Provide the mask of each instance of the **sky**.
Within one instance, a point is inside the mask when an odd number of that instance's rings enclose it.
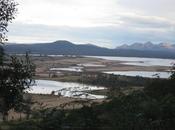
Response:
[[[9,42],[22,43],[40,43],[51,42],[59,40],[67,40],[76,43],[81,44],[85,44],[89,43],[104,47],[113,48],[120,45],[125,44],[131,44],[137,42],[144,42],[151,41],[155,43],[165,42],[175,44],[175,10],[174,6],[175,4],[175,0],[34,0],[15,0],[19,3],[18,7],[17,5],[18,11],[16,15],[16,19],[9,25],[8,30],[9,30],[8,35]]]

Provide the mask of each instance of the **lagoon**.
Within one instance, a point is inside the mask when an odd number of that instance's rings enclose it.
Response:
[[[131,77],[137,76],[149,78],[157,78],[158,75],[160,78],[169,78],[171,74],[172,73],[166,72],[159,72],[145,71],[111,71],[109,72],[105,72],[103,73],[118,75],[133,76]]]
[[[47,80],[36,80],[35,85],[33,86],[31,86],[30,90],[26,90],[30,93],[39,94],[50,94],[54,91],[56,96],[60,94],[65,97],[78,98],[97,99],[102,99],[107,97],[103,95],[95,95],[87,93],[86,91],[95,90],[101,90],[105,89],[104,87],[88,85],[76,83],[63,82]]]
[[[120,61],[121,61],[121,64],[128,65],[143,66],[165,66],[169,67],[167,66],[173,66],[171,65],[175,64],[175,59],[168,59],[152,58],[148,58],[132,57],[118,57],[102,56],[88,56],[86,57],[98,58],[107,60]]]

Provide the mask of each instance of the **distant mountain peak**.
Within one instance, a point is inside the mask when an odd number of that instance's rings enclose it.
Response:
[[[150,41],[147,42],[143,44],[147,45],[151,45],[149,46],[155,45]]]
[[[139,44],[139,46],[144,44],[136,42],[131,45],[136,46],[138,46]]]
[[[145,42],[145,44],[154,44],[150,41],[146,41],[148,42]]]
[[[58,40],[54,42],[52,42],[57,44],[64,43],[74,44],[66,40]]]
[[[162,51],[168,51],[175,50],[175,45],[168,43],[153,44],[152,42],[148,41],[149,42],[141,43],[137,42],[130,45],[125,44],[121,46],[117,47],[117,49],[124,49],[139,50],[154,50],[158,51],[162,50],[160,51],[164,50]]]
[[[82,44],[84,45],[94,47],[100,47],[93,44],[89,43],[88,43],[86,44]]]
[[[121,48],[126,48],[130,46],[128,44],[124,44],[118,47],[116,47],[116,49]]]

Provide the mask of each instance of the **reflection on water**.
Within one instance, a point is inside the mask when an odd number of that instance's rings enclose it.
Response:
[[[105,65],[103,65],[92,63],[94,64],[90,63],[87,63],[83,64],[77,64],[78,66],[89,67],[105,67]]]
[[[161,78],[169,78],[171,74],[168,72],[158,72],[144,71],[112,71],[108,72],[103,72],[105,73],[117,75],[121,75],[132,76],[138,76],[150,78],[156,78],[158,76]]]
[[[96,90],[101,90],[105,89],[104,87],[100,87],[87,85],[75,83],[62,82],[46,80],[36,80],[36,85],[31,87],[31,89],[27,91],[31,92],[29,93],[42,94],[51,94],[54,90],[55,94],[55,95],[60,94],[63,96],[68,97],[76,98],[80,98],[97,99],[101,99],[106,98],[105,96],[101,95],[96,95],[90,94],[83,91]]]
[[[63,68],[50,68],[50,71],[65,71],[78,72],[82,72],[83,67],[78,67],[74,66],[76,67]]]

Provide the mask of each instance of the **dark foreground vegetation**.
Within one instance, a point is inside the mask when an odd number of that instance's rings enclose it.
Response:
[[[80,79],[77,80],[77,82],[83,83],[85,84],[96,85],[108,87],[108,88],[113,87],[113,88],[116,87],[116,88],[132,86],[146,86],[144,85],[148,83],[152,81],[151,80],[150,78],[145,78],[137,76],[137,77],[124,76],[120,75],[109,74],[93,72],[86,72],[81,75]]]
[[[33,112],[32,117],[26,120],[12,122],[8,122],[8,128],[12,130],[21,130],[25,129],[32,130],[56,130],[60,129],[65,130],[90,130],[97,129],[104,130],[102,129],[109,130],[141,130],[139,129],[146,130],[175,130],[175,78],[173,73],[170,79],[155,79],[147,85],[145,86],[144,90],[140,91],[136,91],[131,93],[127,95],[121,94],[111,96],[104,102],[100,104],[95,104],[87,105],[82,101],[81,103],[83,107],[79,109],[74,109],[68,110],[63,108],[61,109],[54,108],[50,109],[44,109]],[[115,91],[121,91],[116,89]]]

